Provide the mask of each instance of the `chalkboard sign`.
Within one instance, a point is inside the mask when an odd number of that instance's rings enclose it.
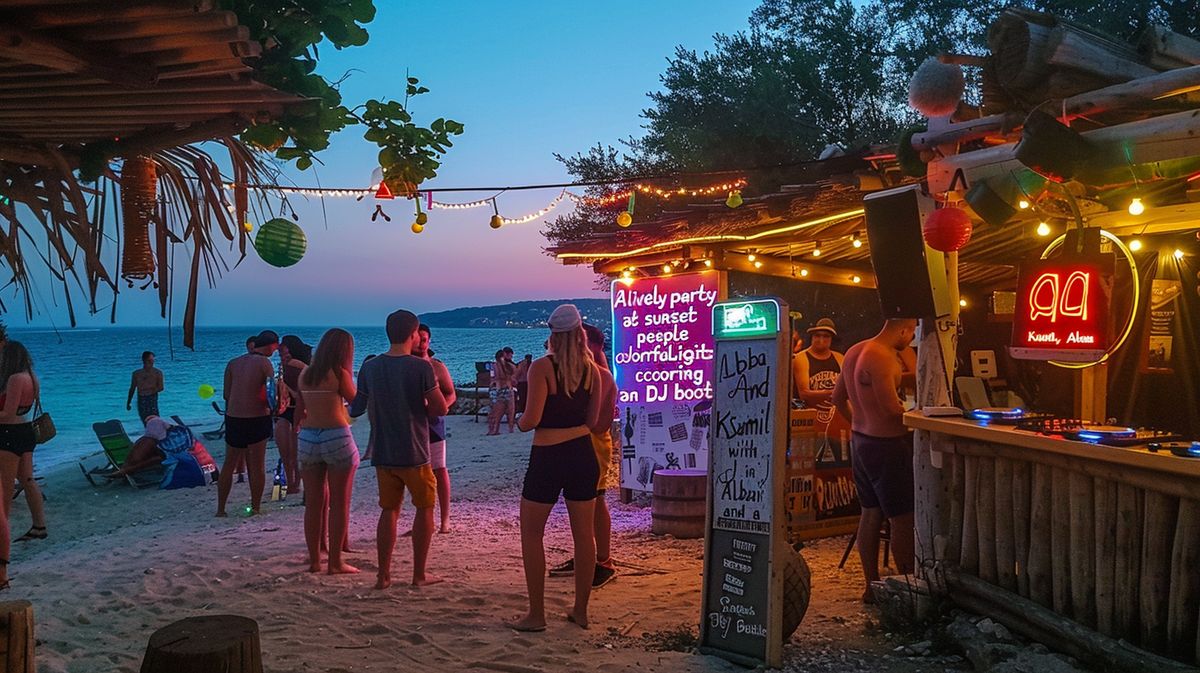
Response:
[[[780,331],[778,315],[786,315],[786,306],[773,299],[742,299],[716,305],[714,313],[716,340],[709,464],[710,488],[701,619],[701,650],[744,664],[779,667],[782,654],[782,555],[785,545],[783,509],[787,430],[790,335]]]

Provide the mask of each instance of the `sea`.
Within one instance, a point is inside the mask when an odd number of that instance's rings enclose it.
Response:
[[[100,329],[47,330],[15,327],[9,324],[9,338],[24,343],[34,359],[34,369],[42,384],[42,406],[54,419],[58,436],[35,451],[35,465],[41,471],[100,450],[91,424],[112,419],[121,420],[131,438],[136,439],[142,427],[135,411],[124,409],[133,370],[141,366],[141,352],[148,350],[155,353],[157,367],[164,372],[165,390],[159,396],[159,410],[165,418],[175,414],[198,431],[218,426],[221,420],[212,407],[214,400],[224,406],[221,390],[225,365],[230,359],[245,352],[245,340],[260,330],[247,327],[197,327],[194,351],[182,347],[182,334],[161,328],[116,327]],[[433,328],[431,346],[437,357],[446,363],[456,383],[470,385],[475,381],[476,362],[492,362],[497,350],[507,346],[513,348],[517,359],[528,353],[537,357],[544,353],[547,329],[471,328]],[[383,327],[348,328],[355,340],[355,370],[366,356],[387,351],[388,343]],[[280,335],[293,334],[315,347],[325,329],[317,327],[274,328]],[[202,385],[211,385],[217,393],[206,400],[199,393]],[[271,359],[278,365],[278,355]]]

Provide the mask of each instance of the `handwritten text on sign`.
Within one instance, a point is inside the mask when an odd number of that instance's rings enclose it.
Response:
[[[622,446],[622,488],[651,491],[654,470],[702,468],[707,464],[714,352],[712,330],[712,308],[717,300],[718,274],[711,272],[613,282],[612,291],[614,338],[613,365],[617,384]]]
[[[1039,261],[1022,268],[1014,317],[1012,345],[1019,349],[1034,349],[1049,358],[1059,351],[1104,351],[1108,345],[1109,281],[1096,262],[1065,260]],[[1013,354],[1019,357],[1028,357],[1019,350]]]
[[[777,365],[775,339],[719,342],[715,380],[715,415],[712,420],[713,514],[715,529],[769,533],[772,505],[770,495],[772,454],[774,447],[774,403],[777,381],[772,375]]]

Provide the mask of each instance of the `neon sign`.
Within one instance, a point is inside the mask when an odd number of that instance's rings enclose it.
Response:
[[[1102,357],[1108,347],[1110,331],[1108,321],[1112,272],[1105,274],[1099,263],[1091,260],[1040,260],[1022,270],[1017,297],[1018,308],[1014,317],[1011,354],[1014,358],[1079,362],[1094,361]]]
[[[780,310],[778,302],[771,300],[743,300],[718,304],[714,312],[715,337],[720,339],[741,338],[766,338],[778,333],[780,326],[779,314]]]

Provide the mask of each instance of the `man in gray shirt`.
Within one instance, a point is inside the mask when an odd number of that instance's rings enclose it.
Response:
[[[386,353],[363,363],[359,371],[357,395],[351,406],[351,416],[359,416],[367,411],[371,423],[370,442],[373,452],[372,463],[377,472],[381,512],[377,532],[379,570],[376,589],[384,589],[391,585],[391,560],[397,535],[397,526],[405,489],[409,489],[416,512],[412,536],[414,556],[413,585],[420,586],[437,583],[441,579],[426,572],[426,563],[434,529],[434,509],[436,498],[436,481],[430,461],[429,444],[429,419],[447,414],[448,407],[428,361],[411,354],[420,339],[418,317],[409,311],[399,310],[388,316],[386,326],[390,347]]]

